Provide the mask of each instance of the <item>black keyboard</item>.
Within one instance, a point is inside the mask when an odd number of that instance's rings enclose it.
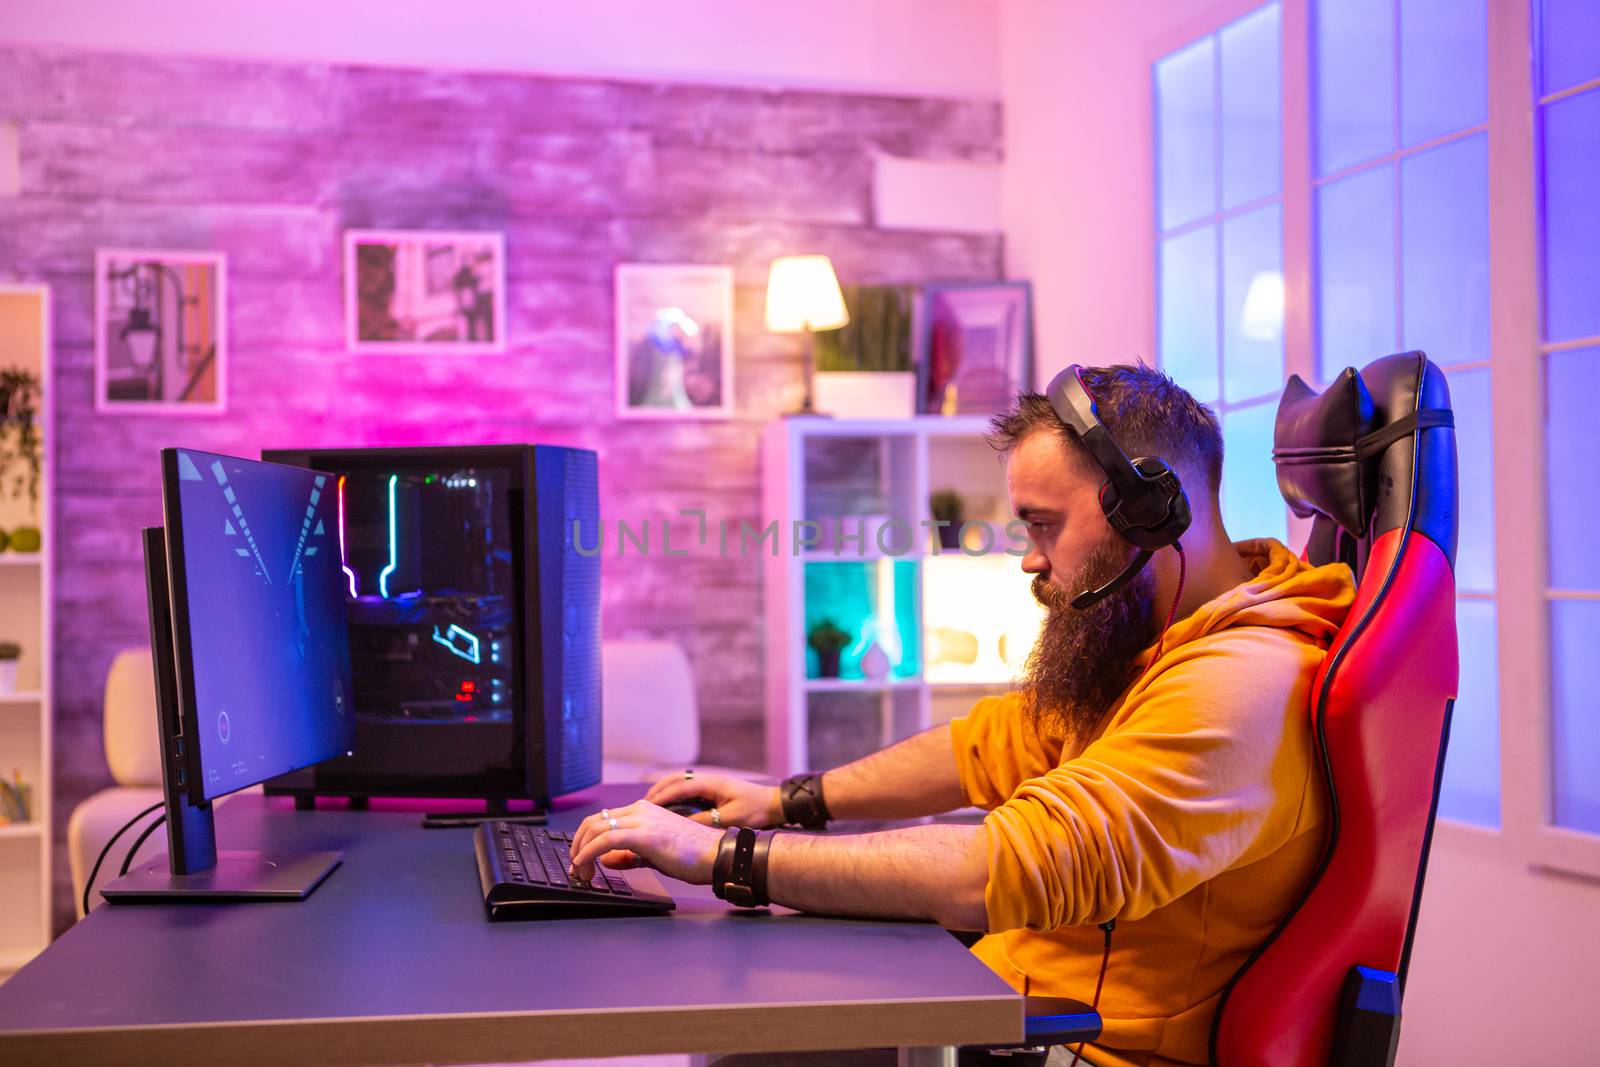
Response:
[[[596,865],[591,881],[579,882],[568,874],[570,863],[570,835],[561,831],[499,821],[481,823],[475,831],[475,852],[489,920],[665,914],[675,909],[675,902],[656,875],[650,870],[611,871]]]

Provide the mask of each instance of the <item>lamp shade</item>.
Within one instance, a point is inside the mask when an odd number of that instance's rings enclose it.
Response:
[[[771,332],[785,333],[837,329],[849,324],[849,317],[838,281],[830,261],[825,254],[780,257],[774,260],[770,269],[765,308],[766,329]]]

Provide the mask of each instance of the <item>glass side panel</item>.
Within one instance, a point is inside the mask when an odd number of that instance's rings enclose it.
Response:
[[[1600,78],[1600,19],[1600,5],[1593,0],[1542,0],[1539,5],[1542,18],[1542,92],[1550,94]]]
[[[1326,382],[1346,366],[1361,366],[1396,349],[1395,278],[1395,209],[1392,165],[1385,165],[1321,187],[1317,192],[1317,298],[1320,378]]]
[[[1600,169],[1600,88],[1560,100],[1544,107],[1544,256],[1547,340],[1554,342],[1600,336],[1600,232],[1600,198],[1594,176]]]
[[[1228,220],[1223,226],[1224,292],[1223,319],[1224,353],[1223,357],[1224,399],[1233,402],[1278,392],[1284,378],[1284,283],[1282,267],[1282,206],[1275,204]]]
[[[1324,176],[1391,151],[1395,146],[1395,25],[1394,0],[1317,0],[1312,8],[1315,61],[1315,125],[1317,174]]]
[[[1595,715],[1595,694],[1600,691],[1600,657],[1594,654],[1594,636],[1600,632],[1600,601],[1557,601],[1551,603],[1552,753],[1553,821],[1558,825],[1591,833],[1600,833],[1600,778],[1593,771],[1600,762],[1600,715]]]
[[[1217,210],[1216,159],[1215,38],[1209,36],[1155,63],[1158,207],[1160,229],[1167,230]]]
[[[1595,399],[1600,396],[1600,348],[1560,351],[1547,356],[1547,435],[1548,533],[1551,587],[1564,590],[1600,591],[1600,494],[1592,490],[1592,458],[1600,446],[1600,424],[1595,415]]]
[[[1467,371],[1448,372],[1448,379],[1455,422],[1459,480],[1459,510],[1458,547],[1455,573],[1458,590],[1487,593],[1495,590],[1494,555],[1494,527],[1492,459],[1491,376],[1488,367]]]
[[[1222,418],[1224,445],[1224,464],[1221,500],[1224,524],[1234,540],[1269,537],[1287,541],[1287,508],[1277,487],[1275,468],[1271,459],[1273,428],[1276,411],[1275,400],[1226,413]]]
[[[1418,144],[1486,122],[1487,95],[1486,0],[1400,0],[1401,140],[1403,147]]]
[[[1280,6],[1274,2],[1234,22],[1221,31],[1221,108],[1222,205],[1224,209],[1277,193],[1281,188],[1281,155],[1282,145],[1280,55]]]
[[[1206,404],[1218,398],[1216,227],[1212,225],[1160,242],[1159,341],[1160,365],[1176,382]]]
[[[1496,611],[1493,601],[1463,600],[1457,602],[1457,626],[1460,668],[1459,695],[1454,707],[1438,811],[1439,816],[1488,827],[1500,826],[1500,764]]]
[[[1406,158],[1402,163],[1402,203],[1403,349],[1422,349],[1441,365],[1489,358],[1489,302],[1488,173],[1486,134],[1479,134]]]

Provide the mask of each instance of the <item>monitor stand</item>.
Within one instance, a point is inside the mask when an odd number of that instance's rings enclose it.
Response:
[[[189,874],[173,874],[165,854],[145,862],[100,890],[108,901],[120,903],[148,903],[198,901],[303,900],[342,862],[339,852],[325,852],[282,854],[225,851],[218,854],[214,866]]]
[[[179,756],[183,731],[177,696],[177,663],[172,628],[164,530],[150,527],[143,531],[156,700],[161,740],[159,751],[175,754],[162,760],[168,854],[146,862],[99,890],[106,900],[121,903],[179,903],[201,901],[301,900],[307,897],[341,861],[342,854],[335,851],[287,853],[217,852],[214,809],[211,799],[196,804],[183,784],[186,767]]]

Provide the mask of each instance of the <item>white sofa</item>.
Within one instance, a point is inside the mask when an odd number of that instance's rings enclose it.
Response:
[[[692,671],[682,647],[667,641],[627,640],[602,644],[603,780],[610,782],[646,782],[696,764],[700,745],[699,719]],[[116,785],[93,795],[73,809],[68,828],[68,846],[75,904],[81,919],[84,884],[104,843],[133,815],[162,799],[152,661],[147,648],[123,651],[114,659],[106,681],[103,724],[106,758]],[[97,886],[114,879],[139,828],[130,829],[109,853],[96,878]],[[157,830],[139,847],[139,858],[166,852],[165,830]],[[751,772],[709,767],[744,776]]]

